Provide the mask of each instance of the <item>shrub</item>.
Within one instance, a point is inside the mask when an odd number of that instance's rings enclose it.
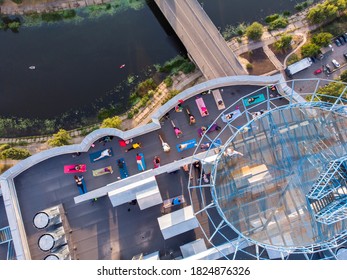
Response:
[[[139,97],[142,97],[148,94],[148,91],[156,89],[157,85],[153,79],[154,78],[150,78],[138,84],[138,86],[136,88],[134,93]]]
[[[167,76],[164,80],[164,84],[165,83],[167,87],[171,87],[173,85],[173,81],[171,76]]]
[[[280,15],[276,13],[277,14],[274,14],[270,15],[265,18],[265,22],[269,24],[271,22],[272,22],[280,17]]]
[[[19,160],[24,159],[30,156],[31,155],[29,151],[25,149],[19,148],[10,148],[1,152],[1,158],[6,159],[10,159]]]
[[[132,119],[134,116],[133,112],[131,110],[129,113],[128,111],[127,117],[128,119]]]
[[[328,46],[330,43],[333,36],[331,33],[325,32],[315,34],[312,38],[312,42],[319,46],[324,47]]]
[[[100,127],[101,128],[118,128],[118,130],[121,126],[122,121],[118,116],[114,116],[116,117],[108,118],[104,119]]]
[[[4,144],[0,145],[0,152],[1,152],[7,149],[11,148],[12,147],[8,144]]]
[[[61,129],[55,134],[53,134],[53,138],[52,138],[47,141],[48,145],[55,147],[63,146],[65,145],[69,145],[70,143],[71,138],[67,131],[63,129]]]
[[[280,39],[274,43],[275,48],[278,50],[285,51],[283,50],[289,49],[291,45],[292,37],[293,36],[289,35],[283,34]]]
[[[316,56],[320,51],[320,47],[317,45],[313,43],[307,43],[301,47],[301,53],[303,57],[307,57]]]
[[[19,23],[21,22],[14,21],[9,23],[8,24],[8,28],[10,28],[12,30],[18,30],[21,24]]]
[[[193,72],[195,69],[195,64],[191,62],[186,61],[185,63],[181,65],[180,70],[184,72],[183,73],[187,74]]]
[[[340,76],[340,80],[346,83],[347,83],[347,70],[346,70],[342,72]]]
[[[251,25],[246,28],[246,34],[249,39],[256,40],[260,40],[263,33],[263,25],[257,22],[253,22]]]
[[[282,17],[279,18],[273,21],[269,24],[269,30],[273,30],[281,28],[285,28],[288,24],[288,20],[286,18]]]

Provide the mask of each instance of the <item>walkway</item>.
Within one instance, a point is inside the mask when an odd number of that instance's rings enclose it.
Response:
[[[239,75],[246,74],[246,72],[242,67],[236,56],[227,45],[224,39],[219,32],[203,9],[197,1],[187,0],[155,0],[155,1],[182,42],[185,46],[188,52],[191,57],[208,80],[220,77]]]

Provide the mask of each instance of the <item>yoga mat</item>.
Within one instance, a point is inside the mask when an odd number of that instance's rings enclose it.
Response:
[[[99,169],[93,170],[92,169],[93,176],[99,176],[107,174],[111,174],[113,173],[112,166],[108,166],[104,167]],[[111,172],[108,172],[104,170],[107,167],[109,169],[110,169]]]
[[[236,110],[231,112],[229,112],[233,114],[232,118],[228,120],[227,118],[226,120],[226,115],[230,114],[228,113],[221,116],[222,121],[228,123],[226,122],[230,122],[234,120],[241,115],[241,113],[239,109]]]
[[[79,192],[81,195],[88,192],[86,186],[84,178],[80,181],[82,182],[82,187],[78,185],[77,185]]]
[[[100,161],[111,157],[113,156],[113,152],[112,148],[107,148],[111,150],[111,156],[109,157],[110,156],[106,156],[96,161],[94,161],[94,159],[100,156],[102,151],[107,150],[105,149],[102,150],[89,154],[90,160],[92,163]]]
[[[119,169],[120,175],[121,178],[123,179],[129,176],[126,164],[124,160],[124,158],[121,158],[117,160],[116,163]],[[118,165],[118,160],[120,160],[123,164],[123,168],[120,168]]]
[[[71,173],[79,173],[86,172],[86,165],[84,164],[75,164],[71,165],[65,165],[64,168],[64,173],[68,174]],[[81,165],[81,169],[79,170],[71,170],[77,165]]]
[[[142,158],[142,164],[144,168],[145,171],[146,169],[146,165],[143,153],[139,153],[139,154]],[[143,171],[140,165],[138,164],[137,163],[138,169],[139,171]]]
[[[126,144],[125,140],[120,139],[118,140],[120,147],[126,147],[127,144]]]
[[[248,97],[243,99],[243,102],[246,107],[249,106],[257,104],[262,102],[265,101],[265,98],[263,94],[259,94],[257,95]],[[250,103],[247,101],[251,98],[257,98],[253,101],[255,102]]]
[[[193,148],[197,145],[196,139],[193,139],[186,141],[182,143],[176,145],[176,148],[178,152],[183,152],[181,151],[187,150]],[[180,149],[179,146],[181,145],[185,145],[183,144],[187,144],[187,147],[183,149]]]

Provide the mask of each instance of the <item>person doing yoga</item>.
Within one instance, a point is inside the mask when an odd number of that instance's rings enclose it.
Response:
[[[100,156],[94,159],[93,161],[96,161],[101,159],[105,157],[109,157],[112,156],[112,152],[111,149],[105,149],[107,150],[103,150],[100,155]]]

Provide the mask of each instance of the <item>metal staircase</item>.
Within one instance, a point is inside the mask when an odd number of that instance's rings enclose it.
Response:
[[[9,225],[8,227],[0,228],[0,244],[3,244],[8,243],[7,256],[7,260],[12,260],[16,259],[15,254],[14,246],[13,244],[11,232]]]
[[[347,170],[346,166],[347,156],[336,159],[329,162],[326,167],[316,181],[309,192],[306,196],[311,207],[314,212],[314,217],[317,222],[329,225],[345,219],[347,218],[347,197],[346,188]]]
[[[0,230],[0,244],[6,243],[12,240],[12,236],[11,234],[10,227],[5,227],[1,229]]]
[[[340,158],[330,161],[325,169],[318,178],[307,195],[308,198],[311,199],[318,200],[335,191],[342,186],[342,183],[346,181],[347,175],[345,164],[346,164],[347,157]]]

